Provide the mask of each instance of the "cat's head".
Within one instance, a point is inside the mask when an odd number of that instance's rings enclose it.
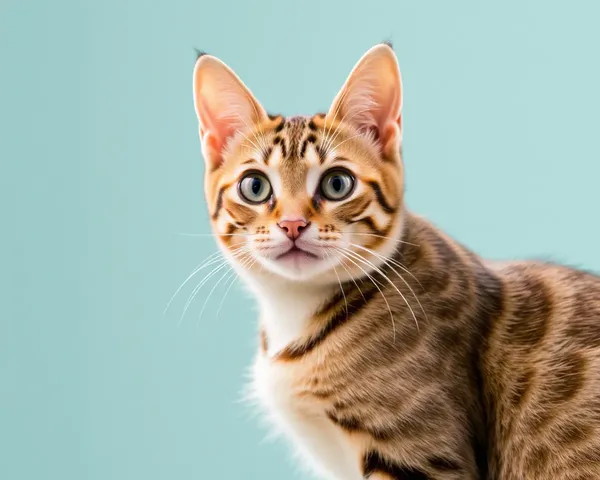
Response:
[[[215,57],[204,55],[198,58],[194,72],[194,99],[206,167],[205,190],[213,229],[221,246],[235,265],[249,272],[265,272],[298,282],[329,282],[359,276],[380,264],[395,249],[403,218],[403,173],[401,157],[401,119],[402,93],[400,72],[396,57],[390,46],[383,44],[371,48],[355,66],[327,113],[310,117],[294,117],[270,116],[231,69]]]

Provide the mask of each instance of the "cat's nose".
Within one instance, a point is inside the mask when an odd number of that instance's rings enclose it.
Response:
[[[286,236],[292,240],[296,240],[300,236],[301,232],[310,224],[304,219],[300,218],[300,219],[287,220],[283,220],[278,223],[279,228],[286,234]]]

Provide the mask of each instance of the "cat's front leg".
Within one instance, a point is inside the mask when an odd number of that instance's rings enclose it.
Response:
[[[346,435],[342,432],[327,418],[323,416],[312,416],[288,412],[282,419],[286,424],[288,434],[293,440],[299,450],[302,462],[325,480],[361,480],[365,478],[362,473],[361,463],[356,451]]]
[[[275,428],[293,442],[295,452],[300,458],[302,465],[312,470],[325,480],[363,480],[361,459],[347,434],[332,423],[323,410],[314,408],[309,404],[302,403],[297,395],[293,395],[292,378],[286,368],[273,363],[265,356],[259,355],[255,363],[253,387],[255,393]]]

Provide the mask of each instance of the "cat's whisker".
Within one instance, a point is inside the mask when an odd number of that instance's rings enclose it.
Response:
[[[327,153],[327,145],[332,134],[332,129],[334,124],[335,116],[337,115],[337,111],[339,108],[339,104],[337,108],[336,106],[336,112],[332,118],[329,127],[327,125],[328,118],[326,115],[325,119],[325,123],[323,129],[324,133],[324,137],[321,142],[321,147],[325,153],[326,151]]]
[[[232,266],[229,266],[213,286],[209,292],[206,296],[196,322],[196,328],[199,325],[206,307],[208,304],[209,300],[216,289],[220,284],[228,275],[228,274],[234,270]]]
[[[226,266],[229,261],[223,257],[218,265],[206,275],[194,289],[188,298],[185,305],[181,316],[177,325],[180,326],[190,305],[195,297],[202,287],[211,278]],[[232,258],[236,258],[240,255],[244,253],[244,251],[239,251],[244,249],[244,247],[240,247],[233,253]]]
[[[331,133],[331,128],[333,125],[335,119],[336,119],[340,109],[345,100],[349,93],[349,89],[345,89],[342,93],[339,98],[335,109],[331,118],[331,125],[328,133],[327,128],[327,116],[326,114],[324,129],[325,133],[325,137],[321,144],[323,146],[327,144],[329,139],[329,133]],[[327,151],[326,147],[323,147],[325,151]],[[337,126],[336,129],[337,131]]]
[[[322,139],[321,140],[321,147],[323,148],[327,141],[329,135],[327,122],[328,124],[328,115],[326,114],[324,118],[323,135]],[[333,125],[333,120],[332,118],[331,123],[331,124],[329,128]],[[335,108],[337,112],[337,109],[339,106]],[[333,118],[335,118],[335,114],[334,116]]]
[[[346,249],[347,252],[353,255],[357,258],[364,264],[368,265],[368,266],[379,273],[396,291],[401,297],[409,309],[412,315],[416,326],[418,332],[419,328],[417,317],[412,307],[405,296],[392,281],[386,274],[383,270],[373,263],[368,260],[362,255],[357,252],[355,252],[350,249]],[[413,290],[403,277],[398,273],[395,269],[391,268],[401,279],[408,287],[413,294],[417,300],[422,309],[424,314],[426,315],[421,304]]]
[[[232,287],[235,282],[239,277],[238,273],[234,269],[231,275],[231,280],[222,298],[217,310],[216,315],[217,319],[227,296]],[[256,263],[257,259],[249,254],[248,257],[245,262],[240,264],[240,268],[246,268],[250,269]],[[227,286],[227,280],[226,283]]]
[[[346,312],[346,318],[347,320],[349,316],[349,312],[347,300],[345,292],[340,278],[334,265],[332,265],[334,272],[336,276],[344,299]],[[325,253],[328,258],[330,259],[331,257],[327,249],[322,249]]]
[[[197,233],[199,234],[191,233],[185,233],[181,232],[183,233],[178,233],[178,235],[187,236],[208,236],[212,237],[231,236],[239,236],[248,237],[255,236],[258,234],[247,233],[239,234],[235,234],[213,233]]]
[[[412,315],[416,326],[418,332],[419,328],[417,317],[412,307],[408,301],[405,296],[385,273],[381,269],[358,253],[346,248],[344,250],[348,253],[355,256],[355,258],[368,266],[379,273],[396,291],[401,297],[409,309]]]
[[[366,247],[355,244],[350,242],[350,245],[361,248],[365,249],[375,255],[386,261],[386,263],[390,263],[400,268],[414,279],[425,292],[425,288],[417,277],[413,275],[407,267],[397,260],[379,254],[373,250]]]
[[[344,124],[346,117],[350,111],[347,111],[343,116],[339,124],[336,128],[334,133],[335,133],[329,141],[327,147],[325,148],[328,152],[331,146],[341,131],[339,127]],[[353,113],[353,115],[347,119],[349,123],[355,116],[363,113],[369,110],[366,108]],[[365,134],[361,132],[351,139]],[[330,150],[334,150],[340,146],[336,145],[337,146]],[[337,105],[340,105],[344,102],[341,102]]]
[[[362,133],[358,133],[360,134],[356,134],[344,140],[333,147],[332,150],[336,150],[337,149],[342,145],[347,142],[353,139],[365,135]]]
[[[180,326],[190,305],[195,297],[202,287],[213,275],[217,273],[227,265],[228,261],[224,258],[217,266],[206,275],[192,291],[187,300],[185,304],[180,318],[178,324]]]
[[[264,152],[263,148],[260,147],[246,135],[242,129],[237,129],[236,132],[236,134],[241,134],[245,139],[248,142],[260,153]]]
[[[214,292],[223,280],[227,277],[230,272],[233,272],[233,276],[236,273],[233,267],[229,267],[223,275],[219,279],[212,288],[206,297],[198,317],[197,324],[199,324],[208,303]],[[250,256],[248,250],[243,251],[236,259],[237,262],[243,263],[248,259],[244,256]]]
[[[341,261],[340,264],[344,269],[354,284],[361,295],[365,303],[367,302],[367,301],[363,293],[358,284],[351,273]]]
[[[330,148],[334,139],[336,138],[340,131],[340,127],[342,124],[343,120],[336,126],[335,126],[333,130],[330,130],[330,134],[328,135],[326,143],[324,143],[323,147],[324,151],[329,153],[331,149]]]
[[[395,343],[396,333],[395,322],[391,308],[387,299],[381,288],[379,286],[377,281],[364,269],[357,263],[345,252],[340,248],[336,250],[344,257],[353,264],[365,274],[378,290],[387,306],[390,317],[392,323],[393,335],[393,340]]]
[[[166,314],[170,306],[177,295],[181,290],[198,272],[212,264],[214,264],[219,256],[223,257],[221,252],[217,251],[212,254],[201,262],[183,282],[177,289],[168,302],[163,312],[163,316]]]
[[[265,137],[264,132],[262,127],[262,123],[259,123],[259,133],[257,139],[263,148],[262,153],[266,152],[268,149],[268,143]],[[246,93],[246,96],[253,108],[256,118],[260,118],[258,110],[254,101],[253,102],[251,96]]]
[[[399,243],[400,243],[416,247],[419,247],[420,245],[404,241],[400,239],[395,239],[392,237],[385,236],[376,234],[366,233],[358,233],[352,232],[351,235],[364,236],[370,236],[380,238],[397,241]]]
[[[344,114],[338,126],[335,130],[333,137],[331,138],[327,147],[327,149],[329,149],[341,131],[340,126],[343,125],[347,115],[348,115],[349,111]],[[364,109],[354,113],[349,119],[348,117],[348,122],[350,122],[355,116],[363,113],[367,111],[368,111],[368,109]],[[331,150],[334,150],[340,146],[338,145]],[[365,135],[362,133],[360,133],[360,135]]]
[[[236,273],[235,269],[230,269],[230,272],[228,277],[225,281],[224,285],[226,288],[224,295],[223,295],[218,307],[216,314],[215,313],[215,318],[218,318],[220,312],[222,308],[227,295],[238,277]]]
[[[247,136],[242,129],[237,129],[237,133],[239,133],[249,142],[262,154],[265,150],[264,145],[260,147]],[[252,130],[244,119],[239,112],[236,112],[239,119],[243,122],[245,127],[247,131],[252,131]]]
[[[428,320],[428,317],[418,297],[410,285],[396,269],[392,266],[397,262],[374,251],[368,248],[355,244],[351,243],[351,245],[355,247],[366,251],[371,254],[384,261],[389,267],[399,278],[407,287],[410,291],[419,305],[420,308],[424,315],[426,320]],[[401,268],[407,273],[411,275],[419,284],[423,288],[418,279],[404,267],[400,264],[398,264],[399,268]]]

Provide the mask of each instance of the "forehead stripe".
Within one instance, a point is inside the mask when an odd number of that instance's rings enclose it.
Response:
[[[282,137],[279,143],[281,150],[282,158],[286,158],[287,156],[287,150],[286,146],[285,141]]]
[[[316,143],[317,139],[315,135],[311,133],[307,137],[302,144],[300,152],[300,157],[302,158],[305,156],[306,150],[308,143]]]
[[[322,164],[325,162],[326,158],[326,151],[320,146],[316,145],[315,147],[319,157],[319,161],[321,165]]]
[[[279,116],[280,120],[280,123],[275,127],[274,132],[277,133],[278,133],[284,128],[285,124],[285,119],[283,116]]]
[[[263,160],[266,166],[267,165],[269,164],[269,160],[271,155],[273,151],[273,147],[271,146],[264,151]]]

